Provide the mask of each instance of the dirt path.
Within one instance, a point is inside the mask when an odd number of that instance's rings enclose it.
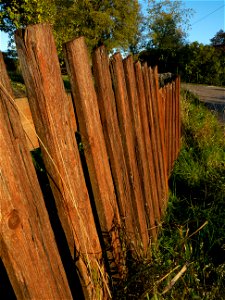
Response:
[[[219,119],[225,122],[225,88],[220,87],[203,85],[192,84],[188,84],[184,83],[186,84],[182,84],[182,88],[188,89],[189,90],[193,93],[197,95],[201,101],[205,102],[207,107],[211,110],[216,112],[218,115]]]

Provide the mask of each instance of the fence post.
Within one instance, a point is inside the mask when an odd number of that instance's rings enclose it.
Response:
[[[163,132],[162,107],[160,106],[159,95],[159,88],[158,73],[158,69],[156,65],[153,69],[150,66],[149,70],[150,82],[152,94],[152,104],[155,127],[157,139],[156,138],[157,143],[158,153],[158,166],[160,174],[161,188],[162,210],[165,211],[167,198],[168,196],[168,180],[167,176],[165,158],[166,160],[165,148],[163,136]]]
[[[97,96],[101,119],[103,126],[103,131],[106,143],[108,153],[117,196],[117,200],[119,205],[121,220],[124,224],[124,232],[122,233],[123,237],[128,244],[129,250],[134,250],[137,254],[139,246],[137,242],[138,238],[137,234],[138,232],[134,209],[132,203],[132,192],[130,187],[128,170],[127,169],[121,136],[120,134],[115,101],[109,67],[109,58],[106,49],[102,46],[95,50],[92,55],[93,69],[94,76],[96,83]]]
[[[153,114],[152,91],[152,87],[150,83],[149,69],[148,68],[147,64],[146,62],[142,68],[144,83],[146,101],[148,117],[150,136],[152,151],[154,169],[155,177],[157,192],[158,203],[160,211],[160,216],[161,218],[162,208],[162,195],[160,179],[158,156],[159,155],[158,151],[157,142],[157,133],[155,127],[156,126],[154,120]]]
[[[157,233],[156,229],[155,216],[153,206],[153,198],[152,191],[150,183],[151,183],[150,175],[147,160],[148,160],[146,148],[146,143],[145,138],[143,134],[143,129],[141,120],[139,99],[138,98],[136,79],[134,69],[134,64],[132,56],[128,56],[123,62],[126,83],[128,96],[129,106],[130,104],[131,117],[133,125],[136,142],[136,155],[137,163],[139,171],[139,175],[142,179],[141,181],[143,193],[144,193],[145,205],[147,220],[148,224],[149,232],[153,239],[156,240]]]
[[[60,70],[59,62],[51,28],[49,25],[36,25],[29,26],[24,30],[18,30],[15,35],[18,53],[27,90],[30,105],[37,134],[41,139],[41,150],[55,200],[61,222],[66,235],[71,254],[78,268],[78,272],[84,293],[86,299],[96,299],[104,293],[104,288],[108,286],[102,283],[108,282],[107,281],[102,260],[102,252],[94,220],[90,202],[85,182],[78,149],[72,125],[69,119],[67,100],[67,96],[65,92]]]
[[[143,79],[142,68],[140,62],[136,62],[138,63],[135,63],[135,69],[137,85],[137,89],[138,93],[140,109],[141,118],[143,129],[145,140],[147,155],[147,162],[149,169],[150,175],[150,179],[152,194],[152,195],[155,217],[157,224],[159,224],[160,220],[160,210],[158,200],[157,188],[156,184],[156,178],[155,174],[153,158],[151,140],[149,124],[148,111],[146,100],[144,83]]]
[[[177,76],[176,81],[176,112],[177,116],[176,129],[176,136],[177,142],[176,146],[177,150],[176,155],[178,156],[180,150],[181,144],[181,119],[180,102],[180,78],[181,77]]]
[[[110,62],[110,68],[113,85],[115,96],[120,131],[124,148],[127,167],[128,168],[130,183],[132,190],[134,198],[133,199],[133,205],[136,212],[136,218],[138,222],[139,226],[139,232],[140,238],[139,238],[142,243],[144,251],[146,252],[148,247],[149,241],[146,219],[145,214],[144,200],[144,196],[141,189],[141,185],[138,170],[135,149],[135,141],[134,130],[132,122],[130,109],[131,109],[129,105],[125,79],[121,54],[117,53],[112,58]]]
[[[0,53],[0,135],[1,139],[0,148],[0,179],[1,209],[0,254],[15,292],[17,299],[72,299],[65,273],[60,259],[52,230],[32,161],[28,146],[14,99],[11,87],[7,76],[2,54]]]
[[[169,83],[168,86],[168,105],[167,103],[168,113],[167,111],[168,115],[168,172],[169,176],[171,174],[172,166],[172,107],[173,109],[172,102],[172,83]]]
[[[119,237],[119,229],[121,224],[110,167],[101,122],[96,94],[92,77],[87,48],[83,36],[65,44],[64,47],[67,69],[70,77],[75,108],[77,113],[79,130],[84,148],[84,152],[88,169],[96,207],[106,249],[108,249],[107,254],[111,269],[122,277],[124,276],[125,268],[124,270],[125,263]]]

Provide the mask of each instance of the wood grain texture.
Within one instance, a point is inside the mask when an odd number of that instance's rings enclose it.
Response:
[[[50,223],[32,161],[23,129],[21,123],[18,111],[14,101],[12,91],[3,61],[2,55],[0,52],[0,161],[0,165],[1,225],[0,237],[1,241],[0,250],[0,254],[15,292],[17,299],[72,299],[63,267],[59,255]]]
[[[96,229],[95,223],[81,165],[78,149],[71,122],[68,120],[67,99],[61,75],[55,44],[50,26],[46,25],[36,25],[34,26],[29,26],[24,30],[18,30],[15,35],[17,48],[23,75],[27,89],[30,106],[36,130],[41,140],[41,149],[43,154],[43,158],[50,182],[61,222],[66,235],[71,254],[75,261],[85,296],[88,299],[96,299],[98,292],[104,293],[101,285],[102,279],[98,268],[101,268],[104,276],[104,268],[102,264],[102,252]],[[99,276],[99,281],[95,279]]]
[[[65,44],[64,50],[67,68],[71,81],[72,92],[78,120],[78,125],[84,147],[84,151],[95,202],[100,225],[106,249],[111,249],[108,254],[110,265],[117,269],[118,274],[123,277],[124,269],[123,255],[120,243],[118,230],[121,224],[111,171],[103,132],[96,94],[93,81],[91,69],[89,62],[87,47],[83,38],[79,38]]]
[[[148,165],[150,178],[151,190],[155,219],[157,225],[160,221],[160,211],[159,207],[157,190],[156,183],[156,178],[154,168],[154,166],[152,148],[150,132],[149,124],[148,111],[145,92],[144,81],[143,77],[141,64],[139,62],[135,63],[135,69],[137,85],[137,88],[139,100],[140,112],[142,125],[145,141],[146,150],[147,154],[147,158],[146,162]]]
[[[31,113],[29,105],[28,100],[27,98],[18,98],[20,99],[15,99],[16,104],[19,112],[22,125],[25,132],[26,137],[28,145],[29,150],[32,150],[37,148],[40,146],[39,143],[35,129]]]
[[[129,104],[131,113],[131,117],[134,129],[134,133],[136,142],[136,149],[135,147],[136,155],[136,159],[138,167],[139,175],[141,179],[141,183],[143,194],[144,194],[145,208],[148,225],[149,233],[152,239],[156,240],[157,233],[156,229],[155,216],[153,206],[153,198],[152,194],[150,174],[147,161],[148,160],[147,153],[146,144],[142,126],[140,108],[136,80],[134,69],[134,64],[132,56],[130,56],[123,60],[124,70]]]
[[[156,65],[154,68],[149,68],[150,77],[150,81],[152,92],[152,104],[155,127],[157,139],[156,138],[157,143],[158,153],[158,166],[160,174],[161,184],[161,195],[162,211],[165,211],[167,199],[168,197],[168,180],[167,176],[165,158],[166,156],[163,135],[163,129],[162,108],[159,101],[159,88],[158,73],[158,69]]]
[[[162,207],[161,202],[162,202],[161,193],[161,182],[159,170],[158,154],[157,139],[157,135],[156,131],[154,118],[153,113],[153,109],[152,96],[153,98],[152,91],[152,87],[150,83],[150,77],[149,70],[147,64],[144,64],[142,68],[144,82],[145,92],[146,101],[148,117],[150,136],[151,145],[153,160],[153,165],[155,177],[157,193],[158,204],[160,212],[160,220],[161,218],[161,211]]]
[[[134,210],[136,213],[136,218],[139,223],[139,229],[138,227],[141,242],[143,246],[143,250],[146,251],[148,247],[149,241],[148,231],[147,226],[145,212],[144,200],[144,196],[143,192],[141,188],[141,179],[139,175],[137,162],[135,150],[136,149],[136,145],[134,128],[131,117],[131,109],[129,104],[127,92],[126,88],[126,84],[122,60],[121,54],[117,53],[112,58],[110,62],[110,66],[111,74],[115,96],[116,101],[117,113],[119,122],[119,126],[122,139],[123,146],[125,154],[126,162],[129,174],[129,179],[133,194],[133,202]]]
[[[161,174],[162,182],[162,200],[163,212],[165,212],[168,196],[168,180],[166,168],[167,167],[166,160],[166,155],[164,139],[163,124],[163,109],[162,105],[160,101],[159,88],[158,66],[155,66],[152,71],[153,73],[153,81],[155,92],[155,113],[157,117],[158,121],[159,139],[159,148],[160,164],[159,166]]]
[[[137,228],[134,209],[132,205],[132,192],[130,187],[128,170],[127,169],[123,147],[119,127],[116,108],[115,98],[112,86],[112,83],[109,66],[109,59],[105,47],[100,47],[94,51],[92,56],[93,66],[93,71],[96,84],[97,97],[103,128],[104,137],[106,144],[111,168],[116,191],[117,198],[122,224],[125,228],[123,235],[127,243],[130,250],[138,251],[138,245],[135,241],[137,240]]]

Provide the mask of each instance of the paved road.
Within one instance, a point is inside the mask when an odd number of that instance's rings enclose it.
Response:
[[[217,112],[220,120],[224,121],[225,123],[225,88],[220,87],[203,85],[191,84],[182,84],[182,87],[189,90],[193,93],[197,95],[201,101],[205,102],[207,107],[208,107],[212,110]]]

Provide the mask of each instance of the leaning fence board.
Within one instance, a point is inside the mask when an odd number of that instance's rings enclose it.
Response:
[[[93,65],[93,71],[96,84],[97,96],[101,119],[103,126],[103,131],[106,143],[108,153],[117,196],[117,200],[119,204],[121,219],[125,227],[125,232],[122,233],[127,243],[130,250],[135,250],[134,254],[138,252],[139,245],[136,242],[137,238],[136,233],[137,235],[136,221],[134,209],[132,205],[132,192],[130,187],[128,170],[127,170],[121,136],[120,134],[118,120],[117,116],[115,99],[112,84],[109,67],[109,58],[106,49],[102,46],[95,50],[92,55]]]
[[[159,98],[158,93],[159,95],[158,82],[158,74],[156,66],[152,69],[150,66],[149,71],[150,84],[151,94],[151,99],[153,115],[156,137],[156,142],[158,161],[157,165],[158,165],[160,180],[160,193],[161,205],[162,213],[165,209],[165,203],[167,196],[167,181],[165,165],[164,159],[165,155],[164,150],[164,142],[162,136],[162,119],[161,112],[159,106]]]
[[[118,280],[125,279],[127,270],[125,262],[127,249],[135,259],[146,257],[151,254],[151,239],[157,238],[158,228],[166,207],[168,196],[168,180],[180,149],[181,128],[179,94],[180,86],[180,77],[172,78],[170,83],[159,89],[157,66],[153,69],[139,63],[134,64],[131,57],[122,60],[122,55],[118,53],[109,58],[104,47],[97,48],[93,53],[91,62],[83,38],[75,39],[64,46],[67,68],[71,77],[72,97],[65,92],[55,45],[50,25],[29,26],[16,32],[17,49],[28,94],[28,99],[13,100],[12,92],[0,54],[0,161],[1,219],[2,223],[0,253],[14,290],[18,299],[72,299],[75,292],[69,289],[66,277],[70,280],[71,273],[65,274],[57,248],[29,151],[40,146],[45,167],[50,183],[54,198],[49,199],[47,195],[45,201],[55,201],[60,221],[66,237],[68,246],[82,286],[85,300],[110,299],[110,286],[117,286]],[[58,241],[61,234],[54,230]],[[64,254],[60,251],[64,264],[65,260]]]
[[[146,216],[149,232],[152,238],[155,240],[157,235],[153,205],[152,191],[151,188],[150,174],[147,162],[148,159],[147,154],[145,139],[143,132],[138,95],[137,90],[136,79],[134,69],[134,64],[132,56],[128,56],[123,62],[126,83],[132,122],[133,124],[136,143],[136,159],[138,167],[139,173],[140,178],[142,178],[141,183],[144,196]]]
[[[44,202],[34,168],[23,129],[21,124],[19,114],[13,96],[8,77],[7,77],[2,54],[0,53],[0,133],[1,140],[0,147],[0,179],[1,209],[0,254],[7,271],[17,299],[72,299],[65,273],[57,248]]]
[[[15,99],[16,105],[17,105],[21,120],[25,133],[28,144],[28,148],[31,150],[35,149],[39,147],[39,142],[36,133],[29,105],[28,100],[27,98],[18,98],[20,99]]]
[[[173,138],[172,143],[173,152],[172,157],[173,166],[176,158],[176,118],[176,90],[175,81],[173,81],[172,84],[172,108],[173,112],[172,113],[173,117],[172,122],[172,134]]]
[[[178,157],[180,148],[181,146],[181,122],[180,117],[181,119],[180,104],[180,79],[179,75],[176,79],[176,98],[176,158]]]
[[[157,193],[156,182],[154,167],[151,141],[149,125],[148,118],[148,112],[145,93],[145,90],[141,65],[138,61],[136,64],[135,62],[135,69],[138,95],[140,108],[141,119],[145,141],[146,150],[147,154],[147,158],[146,163],[148,164],[150,179],[151,190],[152,196],[153,206],[156,224],[160,223],[160,212]]]
[[[121,54],[117,53],[111,58],[110,65],[111,74],[115,96],[119,123],[120,132],[122,137],[122,141],[125,153],[126,162],[129,174],[129,179],[133,194],[133,201],[134,209],[136,212],[136,218],[138,223],[140,239],[142,243],[144,251],[146,252],[148,247],[149,241],[147,226],[145,215],[144,200],[144,196],[141,189],[140,177],[139,176],[136,158],[135,149],[135,141],[134,130],[131,117],[130,109],[126,87],[125,77],[123,67]]]
[[[172,166],[172,142],[173,138],[172,133],[172,86],[171,82],[168,86],[168,107],[167,105],[168,111],[168,174],[170,174]]]
[[[158,153],[156,139],[157,139],[154,120],[153,115],[152,100],[151,88],[149,76],[149,71],[146,63],[142,68],[144,82],[145,90],[146,101],[148,118],[150,134],[151,145],[153,160],[155,178],[156,184],[157,194],[158,204],[160,212],[160,217],[161,215],[161,208],[162,210],[161,203],[161,190],[160,177],[158,163]]]
[[[41,147],[43,158],[46,168],[62,225],[66,235],[71,254],[75,261],[78,271],[83,289],[86,299],[96,299],[98,294],[102,294],[103,290],[101,284],[105,277],[100,243],[98,237],[88,194],[84,179],[77,145],[71,123],[68,116],[67,96],[65,92],[61,75],[60,68],[53,36],[50,25],[36,25],[34,26],[29,26],[24,30],[18,30],[15,35],[18,53],[21,62],[21,66],[23,75],[27,89],[29,101],[36,130],[41,140]]]
[[[31,112],[28,100],[29,99],[25,97],[23,98],[19,98],[15,99],[16,105],[18,108],[19,113],[23,128],[25,132],[26,138],[28,143],[28,147],[30,151],[40,147],[40,146],[37,135],[35,129]],[[69,115],[69,119],[71,122],[72,127],[74,132],[78,131],[77,130],[77,126],[71,97],[71,94],[67,94],[67,100],[66,105],[69,107],[67,108]]]
[[[110,263],[111,271],[115,268],[120,277],[124,277],[124,265],[125,261],[123,259],[118,230],[121,224],[110,167],[102,127],[98,106],[97,98],[92,77],[91,67],[90,67],[87,47],[83,37],[81,37],[65,44],[64,50],[66,61],[67,69],[70,76],[73,98],[79,125],[78,126],[84,148],[84,152],[86,160],[97,211],[105,245]]]

